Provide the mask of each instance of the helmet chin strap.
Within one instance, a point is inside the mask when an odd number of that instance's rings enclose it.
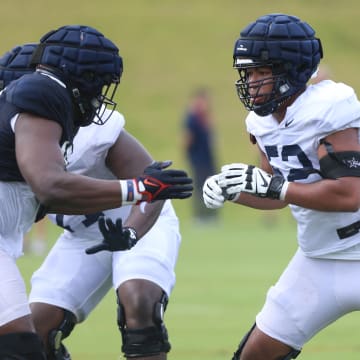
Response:
[[[82,96],[78,88],[74,87],[71,88],[72,97],[74,101],[74,105],[76,106],[79,111],[79,116],[77,116],[76,124],[74,125],[81,126],[86,126],[90,124],[93,120],[95,113],[96,109],[94,108],[93,108],[94,112],[89,110],[93,107],[90,105],[86,105],[87,100]],[[88,101],[91,103],[91,100]]]
[[[271,101],[261,105],[254,106],[253,112],[254,111],[257,115],[261,116],[265,116],[269,115],[273,113],[278,109],[279,105],[275,100],[273,100]]]
[[[279,113],[276,117],[281,119],[284,117],[285,113],[286,107],[290,106],[302,92],[304,92],[306,87],[305,87],[293,94],[285,97],[280,101],[273,100],[265,104],[259,106],[253,110],[257,115],[262,116],[266,116],[270,114]]]

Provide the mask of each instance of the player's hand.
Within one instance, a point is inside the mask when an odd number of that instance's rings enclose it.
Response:
[[[214,209],[221,208],[226,200],[224,196],[222,188],[219,186],[218,181],[221,174],[216,174],[206,179],[203,186],[203,198],[205,206],[210,209]]]
[[[133,228],[127,227],[122,227],[122,219],[118,218],[114,224],[111,218],[106,218],[102,216],[98,221],[98,225],[104,239],[100,244],[96,245],[85,250],[86,254],[93,254],[105,250],[113,252],[116,251],[129,250],[136,244],[138,240],[136,232]]]
[[[140,191],[148,203],[156,200],[175,199],[182,199],[189,198],[192,194],[193,187],[192,185],[192,180],[185,171],[181,170],[173,170],[175,169],[163,170],[168,167],[173,163],[170,161],[165,161],[161,162],[156,162],[149,166],[144,171],[144,175],[138,178],[139,186],[143,185],[145,189]]]
[[[192,184],[192,180],[185,171],[172,169],[164,170],[173,163],[170,161],[163,161],[161,162],[156,162],[145,168],[143,175],[131,180],[121,180],[120,183],[122,188],[123,200],[123,205],[132,204],[138,204],[141,202],[152,202],[157,200],[174,199],[182,199],[189,198],[192,194],[193,187]]]
[[[240,163],[234,163],[222,167],[221,177],[218,181],[219,186],[230,196],[243,192],[252,194],[259,197],[284,200],[288,185],[288,182],[280,175],[272,175],[257,167]]]
[[[236,201],[240,194],[243,189],[242,185],[244,181],[245,172],[248,166],[244,164],[240,163],[233,163],[231,164],[222,166],[221,171],[219,175],[218,183],[222,190],[223,194],[227,200]]]

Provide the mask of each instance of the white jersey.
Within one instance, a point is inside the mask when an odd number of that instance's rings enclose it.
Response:
[[[326,80],[314,85],[310,85],[287,110],[285,117],[280,124],[272,115],[261,117],[252,112],[248,116],[246,120],[247,129],[250,134],[254,135],[260,148],[266,155],[275,172],[279,172],[289,181],[308,183],[319,181],[321,177],[316,171],[320,169],[317,151],[321,139],[333,133],[349,128],[360,128],[360,104],[352,88],[344,84]],[[315,257],[353,259],[360,259],[360,252],[358,244],[360,244],[360,232],[343,240],[339,238],[337,230],[360,220],[360,209],[356,212],[325,212],[312,210],[294,205],[289,205],[298,225],[298,243],[304,254],[310,257]]]
[[[29,302],[41,302],[51,304],[68,310],[75,314],[78,322],[83,321],[102,299],[112,286],[115,290],[123,283],[131,279],[145,279],[161,287],[169,297],[176,281],[175,267],[181,242],[178,219],[172,206],[171,201],[167,200],[158,219],[152,227],[133,248],[127,251],[118,251],[114,252],[102,251],[92,255],[87,255],[84,250],[99,243],[102,239],[102,235],[98,227],[98,218],[102,213],[114,219],[121,217],[124,221],[128,216],[131,206],[126,206],[90,215],[49,215],[52,221],[65,228],[39,269],[34,272],[31,281],[32,285],[29,297]],[[115,177],[105,165],[105,161],[108,150],[112,147],[124,127],[125,121],[121,114],[115,111],[105,124],[101,126],[93,124],[80,129],[75,137],[72,152],[67,151],[68,170],[75,173],[102,179],[115,179]]]
[[[66,154],[67,170],[70,172],[100,179],[117,179],[105,164],[106,155],[119,136],[125,124],[125,119],[121,113],[114,111],[106,123],[99,130],[99,125],[93,124],[80,128],[74,139],[72,149],[67,149]],[[90,239],[94,239],[98,240],[102,238],[97,221],[100,215],[104,215],[113,219],[119,218],[126,219],[130,213],[131,205],[87,215],[57,215],[51,214],[48,216],[52,222],[72,233],[78,238]],[[172,206],[168,200],[164,205],[162,213],[168,212],[172,213]],[[104,117],[108,116],[105,112]]]

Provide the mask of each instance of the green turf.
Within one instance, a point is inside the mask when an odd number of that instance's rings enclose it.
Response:
[[[325,56],[324,61],[332,70],[333,78],[350,84],[360,92],[358,45],[358,0],[337,1],[333,0],[225,0],[219,1],[193,0],[189,1],[169,0],[114,0],[104,1],[82,0],[70,1],[32,0],[2,0],[2,37],[0,53],[17,44],[36,41],[47,30],[66,24],[81,23],[97,27],[118,44],[124,59],[125,69],[117,98],[119,105],[127,120],[127,128],[137,136],[157,159],[173,159],[175,167],[187,167],[182,150],[181,118],[188,96],[195,86],[206,85],[212,88],[216,125],[218,164],[236,161],[253,162],[257,160],[255,149],[249,144],[244,125],[245,113],[235,94],[234,85],[236,74],[232,67],[232,52],[233,44],[241,28],[260,15],[270,12],[285,12],[299,15],[314,26],[323,42]],[[173,348],[170,359],[179,360],[229,359],[239,340],[251,324],[264,299],[267,288],[275,281],[295,249],[295,229],[287,211],[280,212],[275,218],[230,205],[222,213],[222,223],[210,228],[199,227],[192,223],[190,213],[190,201],[176,201],[175,205],[181,221],[183,240],[177,268],[177,282],[166,317]],[[80,325],[68,342],[75,360],[98,359],[116,360],[120,358],[120,339],[115,322],[116,309],[113,294],[109,295],[84,324]],[[351,314],[327,329],[307,345],[301,358],[309,360],[336,359],[358,359],[359,314]],[[40,257],[26,256],[18,261],[27,280],[40,261]]]
[[[236,205],[230,204],[221,213],[220,222],[212,225],[198,225],[185,216],[181,226],[183,238],[177,268],[177,284],[172,295],[166,316],[166,320],[173,348],[170,358],[174,360],[203,360],[208,359],[229,360],[239,340],[253,322],[256,314],[262,306],[268,287],[275,282],[295,250],[295,225],[287,210],[274,213],[258,213],[250,209],[251,216],[245,220],[235,215]],[[72,336],[67,342],[75,360],[106,359],[120,359],[120,336],[116,327],[116,310],[114,294],[110,293],[91,315],[87,321],[77,327]],[[358,359],[359,352],[358,335],[359,313],[353,313],[328,328],[306,346],[301,357],[306,360],[339,359]],[[27,277],[36,267],[42,258],[33,256],[25,256],[18,261]],[[48,230],[53,234],[54,230],[51,225]]]

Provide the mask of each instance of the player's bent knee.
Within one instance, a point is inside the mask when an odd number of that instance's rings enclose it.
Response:
[[[61,324],[56,329],[52,329],[49,333],[48,344],[49,342],[49,353],[50,359],[57,360],[71,360],[71,357],[65,346],[63,345],[62,340],[68,337],[72,331],[76,323],[76,318],[74,314],[69,311],[64,309],[64,318]]]
[[[163,319],[168,300],[167,296],[164,292],[160,300],[160,301],[155,304],[153,312],[153,318],[154,326],[147,327],[139,329],[129,329],[126,325],[125,312],[122,304],[118,300],[118,324],[122,337],[122,351],[127,358],[148,357],[158,355],[161,353],[166,353],[170,351],[171,346],[168,340],[168,334]]]
[[[238,348],[234,354],[232,358],[232,360],[239,360],[240,358],[241,353],[242,353],[245,346],[251,334],[256,326],[255,322],[254,324],[245,336],[244,336],[239,345]],[[291,350],[291,351],[283,357],[281,358],[277,358],[280,360],[287,360],[296,359],[298,355],[299,355],[301,351],[300,350],[292,349]]]
[[[45,360],[46,358],[44,347],[42,342],[40,338],[37,334],[29,332],[23,332],[19,333],[11,333],[0,336],[0,359],[15,360]]]

